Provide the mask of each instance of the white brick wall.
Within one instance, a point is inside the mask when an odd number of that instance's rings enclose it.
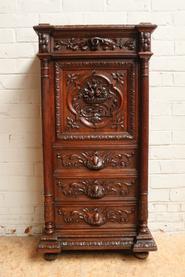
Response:
[[[37,37],[33,30],[32,26],[42,22],[54,24],[121,24],[145,22],[151,22],[158,25],[152,40],[152,48],[155,55],[151,58],[150,99],[150,136],[149,217],[150,226],[152,230],[185,231],[185,111],[185,0],[179,0],[80,0],[0,0],[0,7],[0,152],[0,235],[21,235],[31,233],[35,234],[40,232],[43,221],[42,196],[43,189],[42,172],[41,134],[40,113],[40,96],[39,63],[36,57],[37,49]]]

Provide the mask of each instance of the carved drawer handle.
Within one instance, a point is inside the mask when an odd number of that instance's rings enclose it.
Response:
[[[88,186],[87,193],[88,197],[92,198],[97,199],[101,198],[105,196],[105,189],[102,185],[98,184],[96,184]]]
[[[98,212],[99,211],[95,211],[91,213],[86,213],[86,215],[84,217],[85,222],[89,224],[89,225],[100,226],[106,223],[106,218],[103,214]]]
[[[103,168],[105,165],[105,160],[96,153],[98,152],[95,152],[93,156],[88,157],[85,152],[83,155],[86,159],[84,162],[84,165],[89,169],[95,170],[99,170]]]

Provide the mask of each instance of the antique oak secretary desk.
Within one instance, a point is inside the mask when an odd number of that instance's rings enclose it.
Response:
[[[39,39],[39,56],[41,63],[42,116],[43,128],[44,182],[44,206],[45,228],[37,249],[43,253],[46,259],[51,260],[55,258],[57,254],[64,250],[83,250],[130,249],[138,258],[147,258],[148,252],[158,249],[147,226],[148,210],[147,206],[148,176],[148,112],[149,70],[148,66],[151,55],[151,34],[157,26],[147,23],[143,23],[136,25],[64,26],[54,26],[47,24],[41,24],[34,27]]]

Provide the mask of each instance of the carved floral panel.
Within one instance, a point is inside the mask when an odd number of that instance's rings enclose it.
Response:
[[[58,138],[67,139],[121,139],[125,138],[132,139],[135,131],[135,99],[134,64],[125,62],[121,63],[100,62],[100,64],[88,61],[90,62],[56,63],[55,66],[56,82],[55,86],[56,98],[56,129]]]

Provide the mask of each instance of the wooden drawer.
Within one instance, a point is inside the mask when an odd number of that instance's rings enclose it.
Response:
[[[116,150],[112,148],[107,149],[106,147],[104,150],[102,146],[100,150],[96,150],[91,147],[92,150],[89,151],[88,148],[80,149],[54,149],[54,167],[56,171],[59,170],[68,171],[68,175],[70,170],[75,170],[75,173],[79,172],[83,174],[84,173],[88,173],[89,175],[93,174],[95,176],[97,172],[100,173],[104,173],[109,172],[111,175],[111,171],[115,173],[118,170],[123,172],[127,170],[133,170],[137,168],[136,164],[137,158],[137,151],[133,149],[129,149],[117,148],[122,150]]]
[[[97,205],[89,204],[88,202],[80,205],[65,205],[64,203],[61,205],[59,204],[55,206],[55,216],[56,228],[71,229],[81,229],[79,228],[88,229],[99,229],[120,228],[126,228],[134,226],[136,223],[136,203],[130,203],[125,204],[121,203],[110,203],[106,204],[104,203],[100,203]]]
[[[137,189],[137,181],[135,177],[131,177],[129,178],[119,178],[115,179],[105,178],[55,178],[55,201],[72,201],[74,202],[81,201],[93,200],[91,201],[100,200],[123,200],[127,201],[136,199]]]
[[[128,30],[126,34],[123,31],[123,27],[120,27],[120,30],[116,30],[116,32],[114,27],[111,33],[107,32],[107,28],[105,26],[104,30],[100,32],[97,28],[92,26],[92,28],[87,31],[82,27],[79,26],[75,32],[70,29],[65,27],[62,31],[56,30],[51,32],[52,38],[51,49],[56,55],[60,53],[66,55],[75,55],[73,56],[82,55],[86,56],[91,55],[96,55],[100,54],[104,55],[125,54],[136,54],[137,47],[136,43],[137,39],[136,31],[132,29]]]

